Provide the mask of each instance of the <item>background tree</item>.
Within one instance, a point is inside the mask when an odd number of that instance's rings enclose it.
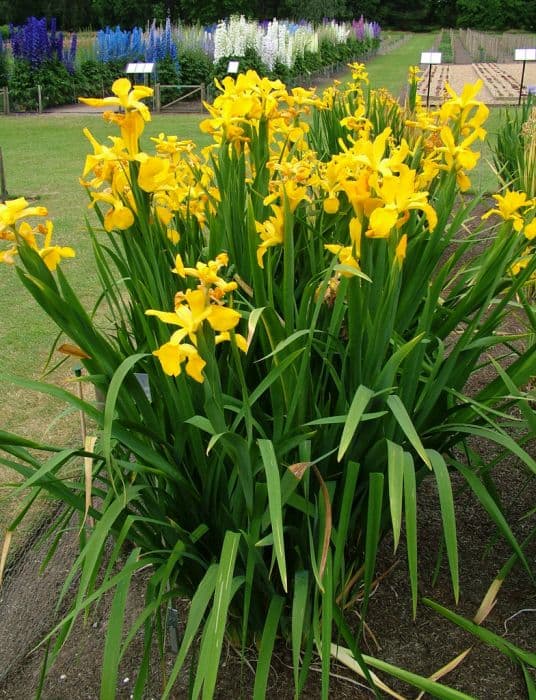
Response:
[[[172,20],[193,23],[210,24],[234,14],[243,14],[248,17],[261,19],[284,18],[320,21],[324,18],[351,19],[363,15],[369,20],[379,21],[383,27],[413,31],[426,30],[430,27],[458,26],[486,30],[522,29],[528,31],[536,31],[536,0],[414,0],[410,3],[404,0],[198,0],[194,3],[188,0],[79,0],[0,0],[0,25],[13,24],[21,25],[31,16],[57,19],[59,29],[70,31],[91,27],[95,29],[118,25],[125,29],[142,26],[155,19],[161,23],[169,16]]]

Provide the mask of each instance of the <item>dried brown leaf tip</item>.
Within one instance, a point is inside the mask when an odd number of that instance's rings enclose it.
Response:
[[[298,462],[288,467],[289,471],[297,478],[295,479],[301,480],[306,471],[310,468],[312,462]]]

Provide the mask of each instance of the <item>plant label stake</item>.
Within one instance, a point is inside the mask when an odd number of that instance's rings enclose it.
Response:
[[[0,200],[5,202],[8,197],[5,174],[3,156],[2,149],[0,146]]]
[[[85,415],[83,410],[81,410],[80,415],[81,433],[82,441],[85,445],[87,431],[86,426]],[[79,397],[82,401],[84,399],[82,383],[79,380],[78,385],[78,391]],[[74,370],[75,376],[79,379],[82,375],[82,367],[78,365]]]
[[[431,73],[432,65],[441,64],[441,60],[442,54],[439,52],[423,52],[420,59],[421,65],[429,65],[428,74],[428,81],[427,88],[426,105],[427,109],[429,106],[430,91],[431,81]]]
[[[536,60],[536,48],[528,48],[526,49],[516,49],[514,59],[517,61],[523,61],[522,70],[519,93],[518,102],[518,106],[521,104],[523,87],[526,65],[526,61],[532,61]]]

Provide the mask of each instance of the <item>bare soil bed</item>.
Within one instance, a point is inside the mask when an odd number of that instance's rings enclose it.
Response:
[[[517,104],[519,97],[520,85],[522,74],[522,64],[518,62],[500,63],[488,62],[484,63],[474,62],[470,54],[461,41],[458,32],[452,34],[454,62],[449,64],[435,65],[431,67],[430,86],[430,104],[436,104],[442,101],[445,94],[445,85],[447,81],[457,94],[461,94],[466,84],[473,84],[480,78],[484,84],[477,98],[489,105],[512,104]],[[526,97],[528,86],[536,86],[536,63],[527,61],[523,81],[523,95]],[[419,92],[424,97],[428,94],[428,66],[422,66],[424,73]]]
[[[436,104],[443,101],[445,94],[445,82],[449,84],[457,94],[461,94],[466,84],[473,84],[479,79],[483,80],[484,85],[477,98],[489,105],[514,104],[518,103],[522,66],[518,63],[499,64],[493,63],[472,63],[470,64],[445,64],[432,66],[432,71],[430,83],[430,104]],[[523,85],[523,97],[527,92],[527,86],[536,86],[536,64],[527,62]],[[420,85],[419,93],[422,97],[426,96],[428,88],[428,67],[423,66],[423,79]]]

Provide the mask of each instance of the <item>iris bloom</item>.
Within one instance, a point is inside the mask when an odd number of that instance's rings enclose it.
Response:
[[[337,256],[341,265],[359,270],[361,269],[355,255],[352,245],[348,246],[344,246],[336,244],[325,244],[325,249]],[[350,277],[353,275],[349,272],[341,271],[340,274],[345,277]]]
[[[451,120],[458,120],[463,130],[466,127],[471,127],[477,130],[479,134],[479,139],[485,137],[485,130],[480,131],[481,124],[486,120],[489,114],[489,109],[480,101],[475,99],[483,84],[482,80],[478,79],[474,84],[466,84],[463,89],[462,93],[458,96],[448,83],[445,84],[445,89],[452,98],[446,101],[440,108],[440,120],[445,123]]]
[[[113,96],[102,98],[79,98],[79,101],[93,107],[101,107],[114,106],[122,108],[125,112],[134,111],[138,112],[146,122],[151,120],[149,109],[141,100],[153,95],[153,89],[147,86],[137,85],[133,87],[130,81],[126,78],[118,78],[112,85]]]
[[[51,241],[53,229],[53,225],[51,221],[47,221],[45,227],[45,238],[43,248],[38,249],[38,253],[45,263],[49,270],[55,270],[62,258],[71,258],[75,256],[75,252],[72,248],[68,247],[55,246],[51,245]]]
[[[138,152],[138,143],[145,123],[151,120],[149,108],[140,100],[152,96],[153,89],[146,86],[138,85],[133,87],[130,81],[125,78],[118,78],[112,86],[113,97],[99,98],[78,98],[82,102],[93,107],[116,106],[125,111],[121,115],[110,112],[104,114],[106,120],[119,124],[122,138],[129,154],[134,157]]]
[[[263,258],[268,248],[283,244],[284,240],[284,220],[283,207],[276,205],[271,205],[274,215],[262,223],[255,222],[257,231],[260,235],[262,241],[257,250],[257,263],[262,268],[264,267]]]
[[[108,233],[116,229],[121,230],[126,230],[134,224],[134,215],[130,208],[125,205],[121,199],[110,192],[95,192],[91,193],[94,202],[101,201],[111,205],[104,217],[104,228]]]
[[[444,145],[436,150],[444,154],[445,164],[445,169],[455,171],[458,185],[462,192],[467,191],[471,184],[469,179],[464,171],[474,169],[481,154],[471,151],[469,147],[479,136],[478,132],[474,131],[459,144],[456,143],[453,133],[449,127],[443,127],[440,132],[441,139]]]
[[[386,176],[376,187],[376,191],[383,204],[372,212],[369,219],[369,228],[366,233],[367,237],[376,238],[388,238],[393,227],[399,227],[408,219],[410,210],[421,210],[427,218],[429,229],[433,230],[437,223],[437,215],[432,206],[427,203],[427,191],[416,191],[415,181],[416,177],[416,171],[412,170],[407,166],[401,166],[399,176]]]
[[[527,224],[523,232],[525,236],[528,240],[532,240],[536,238],[536,217],[528,224]]]
[[[511,274],[515,276],[519,274],[522,270],[526,268],[532,260],[534,254],[528,246],[523,252],[522,256],[517,259],[513,264],[510,269]],[[534,279],[534,274],[530,277],[531,283]]]
[[[175,185],[172,173],[170,171],[170,160],[158,157],[145,157],[140,159],[141,161],[138,174],[138,185],[146,192],[150,193],[167,189],[172,189]]]
[[[0,239],[8,237],[4,234],[8,228],[14,226],[14,224],[22,218],[34,216],[45,216],[49,213],[46,208],[41,206],[30,206],[25,198],[21,197],[13,200],[9,200],[4,203],[0,203]]]
[[[147,316],[155,316],[161,321],[179,328],[171,336],[168,342],[152,353],[160,360],[163,371],[170,376],[178,376],[181,372],[181,367],[184,361],[187,374],[200,383],[204,381],[202,371],[206,363],[199,354],[197,348],[197,334],[206,320],[216,333],[215,340],[216,344],[233,339],[230,332],[236,327],[241,317],[237,311],[217,303],[211,303],[212,299],[208,288],[202,285],[195,290],[188,289],[185,293],[179,292],[176,296],[174,313],[150,309],[145,312]],[[179,255],[178,269],[195,273],[201,271],[202,275],[209,269],[207,265],[203,270],[199,265],[195,268],[184,268]],[[247,343],[242,335],[236,334],[233,338],[240,350],[247,351]],[[182,342],[188,337],[190,343]]]
[[[497,201],[498,207],[491,209],[482,216],[483,221],[494,214],[499,216],[505,221],[512,221],[514,230],[519,233],[523,228],[524,224],[524,220],[522,216],[518,211],[533,204],[532,200],[527,200],[527,193],[515,191],[506,190],[504,196],[497,194],[492,196]]]
[[[152,353],[158,358],[165,373],[170,376],[177,376],[181,374],[182,365],[186,360],[186,373],[196,381],[202,383],[204,379],[202,372],[206,364],[194,346],[186,343],[176,343],[169,341]]]
[[[200,283],[206,287],[214,286],[224,294],[235,290],[238,285],[234,282],[228,282],[217,274],[222,267],[228,265],[228,257],[226,253],[220,253],[215,260],[204,263],[200,261],[197,262],[195,268],[185,267],[179,253],[175,260],[175,267],[172,271],[183,278],[189,276],[199,279]]]

